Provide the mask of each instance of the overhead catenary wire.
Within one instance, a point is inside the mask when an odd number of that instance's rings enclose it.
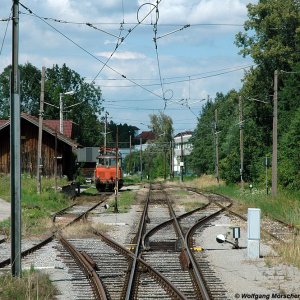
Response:
[[[11,14],[13,13],[10,13],[9,17],[6,19],[1,19],[1,21],[5,21],[7,22],[4,34],[1,45],[0,54],[1,57],[2,53],[2,52],[4,44],[6,37],[7,32],[9,23],[11,19]]]
[[[256,66],[253,64],[248,64],[246,65],[241,65],[233,67],[225,67],[220,69],[203,72],[195,74],[179,75],[178,76],[164,77],[163,80],[168,80],[180,78],[186,78],[189,80],[190,77],[201,76],[205,74],[216,73],[216,72],[227,71],[231,71],[233,72],[237,70],[245,69]],[[103,81],[123,81],[127,79],[119,78],[99,78],[96,80]],[[141,81],[159,81],[159,79],[155,78],[131,78],[132,80]],[[86,78],[86,80],[93,80],[90,78]]]
[[[204,79],[219,76],[224,75],[229,73],[236,72],[253,66],[255,65],[251,65],[249,66],[245,66],[241,67],[231,70],[217,73],[217,74],[208,75],[204,76],[200,76],[195,78],[190,78],[192,77],[192,75],[188,76],[189,78],[180,80],[172,81],[167,82],[169,81],[164,80],[164,85],[168,85],[178,83],[186,82]],[[98,86],[109,88],[114,88],[118,87],[121,88],[125,88],[134,87],[134,85],[100,85]],[[162,85],[159,83],[152,83],[154,84],[150,84],[140,85],[144,87],[158,86]]]
[[[141,20],[143,21],[138,22],[134,27],[128,30],[127,34],[123,37],[121,37],[121,33],[123,28],[123,24],[121,22],[120,27],[120,35],[117,41],[117,42],[116,46],[114,50],[111,54],[107,59],[103,66],[102,67],[96,75],[92,81],[94,84],[94,82],[96,79],[101,73],[105,66],[107,66],[108,63],[113,56],[117,50],[118,48],[131,33],[136,29],[138,25],[142,22],[152,13],[153,9]],[[163,0],[159,0],[158,3],[162,1]],[[138,17],[138,12],[137,14],[137,19]]]
[[[99,62],[103,64],[105,64],[105,62],[104,62],[95,55],[73,40],[65,34],[59,30],[42,18],[37,15],[22,3],[19,3],[22,7],[32,14],[33,14],[42,21],[50,27],[55,31],[61,35],[77,47],[90,56],[95,59]],[[130,82],[136,86],[138,86],[144,90],[154,95],[159,98],[163,98],[161,96],[150,90],[144,87],[138,83],[126,77],[126,76],[115,69],[106,64],[105,66],[109,69],[122,77]]]
[[[243,27],[244,25],[245,24],[225,23],[191,23],[187,24],[175,23],[162,23],[161,22],[160,27],[181,27],[189,25],[189,27],[214,26]],[[39,16],[42,18],[49,21],[73,25],[87,25],[87,23],[89,23],[95,25],[115,25],[119,26],[121,22],[107,22],[85,21],[75,21],[65,20],[51,17]],[[134,22],[122,22],[124,26],[125,25],[136,26],[134,25],[147,26],[153,26],[153,22],[148,23]],[[36,16],[29,13],[24,12],[20,11],[20,14],[28,15],[33,17],[37,17]],[[0,21],[5,21],[8,19],[2,18],[4,19],[0,19]],[[273,29],[279,29],[277,28],[270,28]]]

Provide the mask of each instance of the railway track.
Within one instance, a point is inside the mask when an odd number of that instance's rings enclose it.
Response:
[[[165,276],[170,282],[175,287],[180,291],[185,299],[211,299],[211,294],[207,280],[204,281],[200,268],[191,252],[193,230],[190,230],[192,224],[198,224],[201,220],[208,219],[211,215],[220,213],[222,210],[211,201],[208,205],[201,209],[200,208],[180,216],[176,216],[173,206],[166,193],[161,186],[155,186],[150,195],[144,222],[139,226],[145,231],[141,243],[144,247],[139,250],[135,249],[137,255],[141,257],[155,269]],[[135,293],[137,299],[148,299],[150,293],[153,293],[151,283],[143,273],[138,273],[139,283]],[[231,203],[227,199],[227,204]],[[138,247],[139,243],[135,241]],[[150,289],[150,292],[144,292]]]
[[[208,203],[187,213],[182,213],[182,209],[178,209],[168,192],[160,185],[152,185],[145,200],[143,210],[138,209],[137,215],[141,220],[138,226],[131,229],[137,233],[128,248],[102,233],[92,228],[95,237],[83,238],[73,238],[62,243],[53,238],[42,248],[38,252],[46,252],[45,256],[49,255],[53,249],[57,250],[60,261],[58,268],[64,269],[69,274],[70,286],[69,295],[74,294],[70,299],[188,299],[228,299],[226,289],[208,260],[205,251],[198,251],[196,240],[200,239],[203,229],[211,225],[210,221],[222,213],[231,214],[233,218],[246,219],[234,213],[230,208],[231,202],[228,198],[214,194],[200,194],[207,198]],[[56,226],[61,228],[82,218],[86,218],[90,211],[94,213],[89,217],[97,219],[101,214],[100,204],[89,203],[69,207],[53,216]],[[28,251],[28,261],[23,264],[30,268],[30,261],[36,261],[37,252]],[[55,269],[55,266],[41,264],[41,267]],[[62,244],[69,244],[67,251]],[[86,210],[86,214],[81,215],[82,210]],[[93,283],[93,277],[97,283]],[[82,264],[83,259],[87,262]]]
[[[174,224],[163,226],[162,235],[160,230],[156,230],[158,237],[154,234],[157,244],[162,243],[164,249],[156,250],[142,249],[142,238],[148,224],[151,224],[150,230],[161,223],[163,219],[166,223],[170,218],[170,206],[164,203],[157,205],[161,202],[166,202],[165,198],[166,194],[162,192],[163,198],[157,197],[160,192],[156,193],[151,190],[148,195],[137,234],[136,238],[134,241],[135,248],[130,251],[103,234],[94,230],[94,233],[99,236],[102,241],[93,239],[74,239],[70,242],[82,253],[86,253],[91,259],[99,278],[102,283],[108,299],[210,299],[209,296],[203,297],[195,279],[195,275],[191,275],[189,269],[183,266],[181,257],[182,245],[185,241],[178,242],[178,234],[174,233]],[[151,220],[151,218],[157,217],[157,211],[161,211],[156,223]],[[155,248],[155,242],[151,241],[150,246]],[[170,237],[165,234],[169,231]],[[154,197],[150,197],[153,192]],[[179,215],[179,219],[184,218]]]
[[[275,219],[270,217],[266,217],[261,219],[261,229],[264,234],[279,242],[285,242],[289,240],[292,240],[294,235],[298,233],[299,229],[296,228],[293,224],[289,224],[280,220]],[[205,194],[197,189],[193,188],[188,188],[188,190],[192,191],[198,194],[203,195],[211,199],[229,199],[228,197],[221,195],[213,193],[209,193]],[[246,215],[242,215],[236,212],[232,209],[226,206],[225,210],[229,217],[233,218],[237,218],[247,223],[247,219]],[[223,203],[219,201],[215,203],[217,203],[220,207],[224,207]]]
[[[102,195],[98,201],[93,203],[86,203],[84,204],[76,203],[64,209],[53,215],[53,221],[54,227],[48,231],[52,232],[45,237],[41,239],[27,240],[24,242],[22,242],[22,248],[21,257],[23,258],[36,251],[51,242],[55,238],[55,234],[60,230],[66,227],[71,225],[80,220],[86,218],[89,213],[103,203],[107,199],[108,195]],[[10,263],[10,243],[6,240],[0,245],[0,255],[2,260],[0,262],[0,268],[7,267]]]

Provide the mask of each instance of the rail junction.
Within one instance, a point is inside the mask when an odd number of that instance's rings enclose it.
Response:
[[[62,269],[66,269],[73,288],[74,299],[227,299],[227,291],[223,283],[208,262],[201,246],[197,244],[203,229],[210,225],[211,221],[221,214],[231,214],[245,222],[245,217],[236,213],[231,210],[232,201],[224,196],[210,193],[205,194],[193,188],[192,193],[200,194],[207,202],[187,212],[183,212],[178,207],[172,196],[162,184],[150,184],[145,196],[136,207],[137,226],[133,227],[130,232],[131,240],[127,243],[117,240],[94,227],[91,221],[90,236],[83,238],[65,238],[61,230],[79,221],[84,222],[90,222],[94,215],[98,215],[100,220],[104,210],[103,205],[110,195],[102,195],[99,200],[86,203],[76,203],[53,215],[53,232],[41,241],[35,243],[22,252],[23,259],[26,266],[34,265],[37,260],[45,261],[45,257],[53,255],[57,261],[61,261]],[[3,260],[9,254],[9,247],[5,240],[1,240],[0,251],[1,255],[0,268],[6,268],[10,262],[9,257]],[[274,231],[268,229],[268,235],[277,240],[281,240],[282,236],[277,227]]]

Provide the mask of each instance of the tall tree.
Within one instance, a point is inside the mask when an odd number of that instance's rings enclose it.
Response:
[[[31,64],[28,62],[24,65],[19,65],[20,75],[20,84],[21,106],[21,111],[25,112],[29,114],[37,116],[38,115],[40,94],[40,89],[41,71]],[[10,106],[10,80],[11,66],[7,66],[4,70],[0,75],[0,117],[4,119],[8,118],[9,114]]]
[[[173,123],[172,118],[168,116],[162,112],[158,114],[150,114],[150,128],[153,132],[155,136],[155,140],[152,146],[147,149],[145,157],[145,168],[148,175],[153,178],[158,177],[166,177],[169,173],[168,168],[170,160],[170,143],[173,138]]]
[[[102,131],[102,125],[99,119],[99,115],[103,109],[101,105],[102,103],[102,96],[100,88],[96,87],[92,84],[86,83],[82,77],[75,71],[63,64],[62,67],[55,65],[51,68],[47,68],[46,72],[45,93],[45,101],[54,105],[59,106],[60,93],[65,93],[69,91],[75,91],[74,95],[63,95],[64,113],[64,118],[72,120],[76,131],[76,138],[79,143],[85,146],[99,146],[99,145],[103,138]],[[49,105],[45,107],[45,117],[58,119],[58,112],[56,108]]]
[[[64,119],[68,119],[73,120],[76,140],[81,144],[85,146],[98,146],[103,138],[101,134],[101,130],[102,125],[98,119],[102,111],[102,96],[100,88],[96,87],[92,84],[86,83],[82,77],[75,71],[63,64],[62,67],[55,65],[51,68],[46,68],[45,93],[45,101],[57,107],[55,107],[45,104],[44,109],[44,118],[51,119],[59,119],[59,105],[60,93],[71,91],[75,92],[73,96],[63,95],[63,101],[65,109],[64,114]],[[21,111],[30,114],[37,117],[39,112],[40,88],[41,71],[28,62],[24,65],[20,65]],[[11,66],[7,66],[0,76],[0,118],[8,118],[9,114],[10,80],[10,74]]]

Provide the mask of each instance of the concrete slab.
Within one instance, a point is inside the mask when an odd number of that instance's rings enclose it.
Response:
[[[7,202],[0,198],[0,221],[2,221],[10,217],[11,211],[11,204],[8,202]]]

